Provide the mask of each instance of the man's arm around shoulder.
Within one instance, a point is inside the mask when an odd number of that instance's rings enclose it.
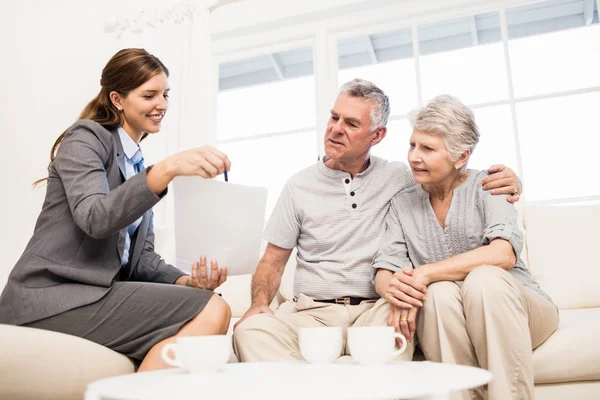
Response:
[[[252,315],[265,313],[273,315],[273,311],[268,307],[275,296],[280,286],[283,273],[292,251],[292,249],[287,249],[268,243],[267,247],[263,256],[259,262],[255,274],[253,275],[251,291],[252,299],[252,303],[249,309],[239,321],[235,324],[234,329],[243,321]]]

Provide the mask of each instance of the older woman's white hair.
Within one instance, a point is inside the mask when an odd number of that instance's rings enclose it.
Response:
[[[473,152],[479,140],[480,134],[472,111],[457,98],[449,95],[438,95],[428,102],[426,106],[412,111],[409,116],[410,122],[415,129],[422,131],[436,133],[442,135],[445,146],[453,159],[454,160],[458,159],[467,149]]]

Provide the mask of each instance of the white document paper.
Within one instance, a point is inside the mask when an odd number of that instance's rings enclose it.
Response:
[[[210,271],[210,260],[216,260],[220,267],[226,266],[229,276],[255,273],[254,272],[259,259],[268,190],[263,187],[248,186],[219,181],[204,179],[200,177],[178,177],[173,181],[175,225],[176,257],[177,266],[182,269],[190,270],[194,262],[199,260],[203,254],[207,257],[208,274]]]

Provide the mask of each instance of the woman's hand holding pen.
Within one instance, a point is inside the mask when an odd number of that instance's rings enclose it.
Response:
[[[231,163],[228,157],[220,151],[210,146],[204,146],[180,152],[166,159],[171,161],[170,169],[175,176],[187,176],[196,175],[205,178],[213,178],[230,170]]]
[[[206,179],[213,178],[230,170],[231,164],[230,160],[225,154],[214,148],[209,146],[202,146],[202,147],[186,150],[175,154],[159,162],[147,171],[147,177],[148,185],[151,191],[158,195],[162,193],[173,179],[178,176],[200,176]]]

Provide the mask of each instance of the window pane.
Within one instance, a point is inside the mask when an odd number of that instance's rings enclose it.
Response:
[[[507,10],[507,19],[509,40],[509,50],[515,96],[521,97],[600,85],[600,57],[600,30],[595,0],[551,0],[513,8]]]
[[[509,39],[513,39],[574,28],[584,26],[594,25],[598,24],[598,14],[597,5],[595,0],[548,0],[511,8],[506,10],[506,16]]]
[[[251,59],[221,64],[220,69],[220,89],[218,97],[218,125],[217,140],[221,141],[279,132],[314,129],[316,124],[315,95],[315,83],[312,65],[312,49],[297,49]]]
[[[475,119],[480,131],[480,140],[471,157],[468,166],[475,169],[482,170],[487,170],[492,164],[503,164],[509,167],[515,171],[518,171],[514,132],[512,122],[511,111],[509,105],[503,105],[501,106],[489,107],[473,110],[475,115]]]
[[[449,94],[459,97],[466,105],[500,100],[508,98],[508,87],[503,46],[500,40],[499,16],[497,12],[420,26],[418,30],[421,57],[420,64],[423,99],[426,101],[439,94]]]
[[[583,88],[593,86],[600,86],[600,26],[596,25],[592,27],[580,28],[568,31],[556,32],[509,41],[511,65],[515,96],[520,97]]]
[[[308,47],[267,54],[257,57],[220,64],[219,69],[219,89],[222,91],[248,86],[273,82],[304,76],[308,76],[313,74],[313,63],[312,48]]]
[[[317,161],[316,136],[314,130],[300,133],[226,143],[219,145],[219,149],[227,154],[232,163],[232,168],[228,177],[230,182],[254,186],[268,187],[268,196],[266,218],[271,214],[272,210],[287,179],[297,172]]]
[[[413,108],[417,106],[417,92],[415,75],[414,60],[411,59],[407,60],[401,60],[373,65],[342,70],[339,71],[338,80],[338,86],[355,78],[360,78],[368,80],[372,82],[383,90],[390,99],[390,107],[392,115],[405,115]]]
[[[541,200],[600,195],[600,180],[597,175],[598,168],[597,163],[600,140],[597,129],[593,129],[598,126],[597,110],[600,103],[600,93],[591,93],[516,104],[519,133],[525,179],[525,192],[528,200]]]
[[[310,76],[272,83],[219,92],[218,101],[218,141],[238,138],[242,138],[261,134],[300,129],[314,128],[316,121],[314,77]]]
[[[339,67],[338,84],[341,85],[355,78],[360,78],[368,80],[380,87],[389,96],[392,115],[404,115],[417,105],[417,93],[415,68],[412,47],[411,29],[402,30],[373,35],[354,38],[340,41],[338,48],[339,60]]]
[[[407,154],[409,146],[409,139],[412,133],[412,128],[407,119],[401,119],[388,122],[387,127],[387,133],[385,138],[378,144],[372,148],[371,153],[375,156],[388,160],[393,161],[407,162]]]

